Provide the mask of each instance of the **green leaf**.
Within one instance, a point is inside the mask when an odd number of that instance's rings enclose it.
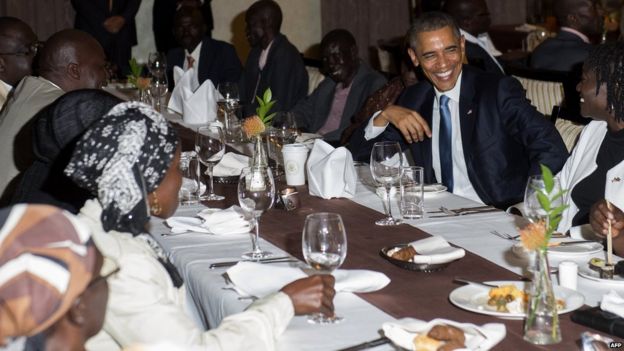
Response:
[[[560,191],[551,197],[551,202],[553,202],[562,197],[567,191],[567,189],[565,189]]]
[[[273,113],[265,117],[263,121],[265,124],[266,125],[271,121],[276,114],[277,113]]]
[[[554,178],[552,173],[550,169],[546,166],[542,164],[540,164],[540,165],[542,176],[543,182],[544,180],[545,189],[547,193],[551,193],[553,189],[554,185]]]
[[[267,103],[271,101],[272,99],[272,93],[270,88],[267,88],[264,93],[263,98],[264,102]]]
[[[260,118],[260,119],[264,121],[264,119],[268,111],[268,109],[265,104],[257,108],[257,114]]]
[[[551,210],[550,206],[550,202],[547,196],[544,194],[540,192],[537,192],[536,195],[539,202],[541,206],[547,213]]]

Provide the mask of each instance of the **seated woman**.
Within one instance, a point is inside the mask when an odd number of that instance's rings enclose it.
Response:
[[[17,205],[0,209],[0,231],[3,235],[0,245],[0,319],[0,350],[84,350],[85,341],[99,331],[103,325],[108,293],[107,281],[98,275],[102,265],[102,256],[94,245],[88,228],[69,213],[48,205]]]
[[[606,198],[616,207],[624,210],[624,91],[622,87],[624,80],[624,43],[619,42],[599,45],[591,53],[584,64],[582,78],[577,87],[581,97],[581,115],[594,119],[583,130],[576,146],[559,174],[562,188],[568,190],[563,199],[568,206],[564,212],[558,228],[559,232],[566,232],[572,227],[588,224],[592,205],[601,199]],[[574,237],[581,235],[572,229],[571,233]]]
[[[315,312],[333,314],[333,276],[315,276],[293,282],[275,294],[255,302],[244,312],[224,319],[218,328],[207,332],[198,328],[185,313],[185,288],[176,288],[152,246],[153,239],[144,233],[150,214],[164,218],[173,214],[177,207],[181,176],[178,166],[180,154],[177,137],[171,127],[162,116],[144,104],[132,102],[118,104],[105,116],[93,123],[77,143],[74,152],[65,169],[65,174],[92,195],[93,199],[86,201],[78,216],[93,230],[93,238],[105,257],[104,269],[114,261],[120,268],[120,272],[110,280],[110,299],[103,331],[90,341],[87,347],[91,350],[115,350],[132,344],[168,341],[177,345],[198,346],[212,350],[231,350],[274,349],[277,336],[283,332],[293,315]]]

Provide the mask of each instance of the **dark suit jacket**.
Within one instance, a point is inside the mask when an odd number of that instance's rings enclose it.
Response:
[[[337,84],[331,78],[326,77],[312,93],[311,95],[302,100],[293,108],[292,112],[296,115],[298,127],[308,132],[317,132],[325,123],[329,115]],[[386,79],[379,73],[372,69],[364,62],[360,62],[358,70],[351,84],[352,84],[343,112],[339,129],[324,136],[325,141],[336,141],[340,139],[342,132],[350,123],[352,118],[361,108],[368,97],[385,83]]]
[[[531,68],[570,72],[580,67],[588,56],[593,47],[593,45],[584,42],[581,38],[574,34],[566,31],[561,31],[553,38],[547,39],[535,48],[531,55],[530,64]]]
[[[120,67],[122,71],[127,72],[129,66],[128,62],[130,58],[132,46],[137,44],[137,40],[135,20],[135,16],[140,6],[141,0],[113,0],[112,11],[109,11],[109,0],[70,0],[76,12],[75,21],[75,28],[86,32],[94,36],[100,43],[103,47],[108,59]],[[118,33],[114,34],[107,32],[103,25],[105,19],[115,15],[120,15],[124,17],[126,22],[124,26]]]
[[[238,57],[234,48],[231,44],[213,39],[209,37],[203,37],[199,62],[195,64],[198,74],[199,84],[202,84],[206,79],[210,79],[216,88],[222,82],[230,82],[237,83],[240,78],[242,67]],[[169,51],[167,56],[169,81],[170,88],[173,89],[173,66],[183,67],[186,56],[183,48],[176,48]]]
[[[297,102],[307,96],[308,82],[308,75],[301,55],[294,45],[292,45],[284,35],[279,34],[275,37],[270,49],[264,69],[260,71],[258,64],[262,48],[253,48],[249,54],[239,85],[244,116],[254,115],[257,104],[255,96],[261,96],[266,89],[270,87],[272,92],[273,98],[276,102],[272,111],[287,111],[293,108]]]
[[[462,77],[459,108],[463,149],[469,180],[479,197],[487,204],[502,208],[522,201],[528,176],[539,173],[539,163],[546,165],[556,174],[562,167],[568,156],[564,143],[553,124],[531,106],[519,82],[514,78],[485,73],[464,64]],[[390,125],[379,138],[401,142],[404,149],[409,147],[416,165],[423,166],[425,170],[425,182],[430,183],[437,182],[432,165],[432,144],[431,139],[406,145],[399,130]],[[399,100],[397,104],[418,111],[431,127],[435,91],[430,82],[424,81],[408,88]],[[361,144],[363,140],[363,129],[358,140]]]
[[[480,68],[486,72],[493,73],[501,74],[505,74],[490,55],[482,47],[477,44],[465,40],[465,53],[469,64]]]

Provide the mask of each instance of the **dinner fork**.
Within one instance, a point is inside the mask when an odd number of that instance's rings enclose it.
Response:
[[[519,235],[512,235],[508,233],[503,233],[496,230],[493,230],[489,232],[494,235],[495,235],[504,239],[515,241],[516,240],[521,236]]]

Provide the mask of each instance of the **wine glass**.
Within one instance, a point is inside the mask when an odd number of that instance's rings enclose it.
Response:
[[[239,118],[236,116],[236,112],[239,107],[239,95],[238,86],[236,83],[228,82],[223,82],[218,85],[217,89],[220,95],[217,102],[219,110],[224,112],[224,123],[227,142],[236,142],[240,138],[236,135],[240,133],[235,130]]]
[[[154,52],[149,54],[148,59],[148,67],[150,74],[154,77],[162,77],[166,76],[166,57],[164,53]]]
[[[166,75],[160,75],[160,76],[152,74],[152,76],[149,89],[149,93],[152,99],[153,106],[156,111],[161,112],[163,98],[167,95],[168,89],[168,81]]]
[[[272,120],[272,126],[277,129],[283,130],[287,133],[288,137],[292,139],[290,143],[294,143],[296,137],[300,134],[297,125],[296,121],[295,114],[291,112],[277,112]]]
[[[386,218],[375,221],[376,225],[384,226],[399,225],[401,221],[393,218],[391,211],[390,194],[393,184],[397,183],[400,178],[401,172],[402,155],[400,146],[398,142],[389,142],[379,142],[375,143],[372,149],[370,159],[370,164],[371,172],[375,181],[384,186],[386,192],[385,207]]]
[[[242,169],[238,184],[238,198],[241,208],[247,212],[253,215],[255,233],[252,237],[252,251],[246,252],[241,256],[245,259],[256,260],[272,256],[271,252],[261,250],[258,243],[259,237],[259,219],[263,212],[271,208],[274,202],[275,194],[275,183],[270,168],[266,167],[247,167]]]
[[[196,135],[195,150],[201,163],[205,165],[207,168],[206,174],[209,175],[209,181],[208,194],[205,194],[200,197],[201,200],[221,200],[225,197],[214,194],[213,177],[213,168],[222,158],[225,152],[225,146],[224,135],[221,127],[214,125],[199,128]]]
[[[275,161],[274,172],[275,176],[281,176],[284,172],[279,168],[283,163],[283,158],[282,151],[283,145],[294,143],[297,135],[294,131],[296,130],[296,125],[293,114],[289,112],[277,112],[272,120],[272,125],[267,134],[269,152],[269,156]]]
[[[549,198],[552,199],[554,195],[561,191],[560,183],[557,177],[553,178],[554,183],[552,191],[549,194],[546,190],[542,175],[534,175],[529,177],[525,191],[524,202],[524,215],[532,222],[543,221],[547,226],[549,225],[547,212],[542,207],[537,196],[539,193],[543,194]],[[551,202],[551,208],[559,207],[562,203],[562,197],[559,197]]]
[[[340,214],[323,212],[321,213],[312,213],[306,217],[302,234],[302,251],[305,259],[309,266],[315,270],[325,274],[330,274],[344,262],[347,252],[347,246],[346,231]],[[327,324],[340,322],[343,318],[338,316],[328,317],[320,313],[316,313],[308,317],[308,322],[316,324]]]

